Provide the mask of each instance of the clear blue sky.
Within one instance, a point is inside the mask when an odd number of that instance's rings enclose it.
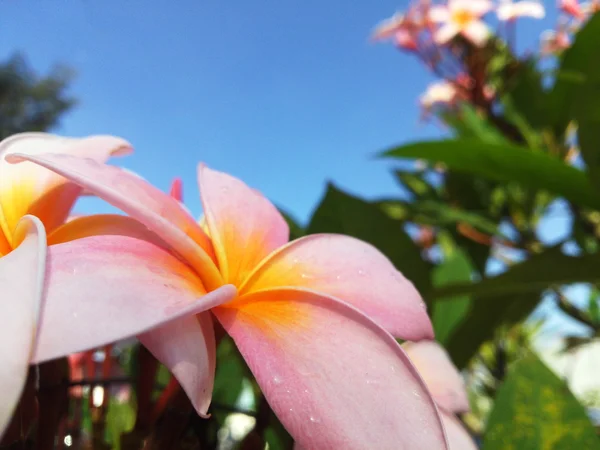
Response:
[[[133,142],[137,152],[122,163],[165,190],[174,176],[181,176],[184,180],[186,203],[195,214],[201,213],[194,168],[199,161],[239,177],[305,221],[322,194],[327,179],[348,190],[367,197],[395,194],[399,191],[388,171],[392,163],[373,160],[370,155],[393,144],[443,134],[436,126],[419,124],[418,96],[432,79],[415,60],[396,51],[391,45],[369,43],[369,35],[376,22],[407,6],[407,1],[278,0],[222,1],[208,0],[4,0],[0,2],[0,59],[17,50],[24,51],[35,68],[45,72],[54,62],[70,63],[79,73],[71,91],[81,103],[63,122],[58,133],[78,136],[97,133],[117,134]],[[526,20],[519,29],[533,45],[540,31],[552,24]],[[86,209],[109,210],[100,201],[84,203]]]

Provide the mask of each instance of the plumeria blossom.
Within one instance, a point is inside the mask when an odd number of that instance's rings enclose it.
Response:
[[[416,343],[412,342],[404,344],[404,348],[409,357],[423,378],[439,408],[447,435],[450,450],[477,450],[477,447],[467,431],[454,414],[469,412],[469,404],[463,382],[457,370],[450,360],[446,351],[436,341],[422,341]]]
[[[0,332],[0,337],[6,342],[12,342],[0,348],[0,396],[2,400],[0,407],[0,437],[5,430],[23,388],[36,336],[39,312],[41,308],[46,259],[46,234],[54,238],[54,234],[66,220],[73,205],[81,192],[81,188],[58,175],[31,163],[15,166],[4,161],[4,156],[14,151],[33,153],[48,150],[54,153],[76,154],[102,162],[110,157],[127,153],[131,147],[121,139],[103,136],[97,136],[86,139],[70,139],[39,133],[28,133],[11,137],[0,143],[0,283],[2,294],[0,305],[0,316],[4,318]]]
[[[447,5],[433,5],[429,10],[429,18],[431,22],[441,24],[441,26],[435,33],[434,38],[438,44],[445,44],[459,34],[474,44],[479,47],[483,46],[487,41],[490,35],[490,31],[487,25],[483,22],[482,17],[493,9],[492,3],[487,0],[449,0]]]
[[[584,20],[586,15],[582,4],[580,4],[578,0],[559,0],[558,3],[559,9],[564,13],[578,20]]]
[[[385,20],[378,25],[375,30],[372,37],[377,40],[392,39],[399,48],[410,51],[416,51],[418,48],[418,35],[422,28],[422,24],[414,20],[411,14],[397,13],[390,18]]]
[[[200,165],[198,174],[207,232],[184,211],[176,200],[134,176],[110,166],[66,155],[13,155],[11,162],[29,160],[56,172],[121,209],[153,231],[165,246],[128,236],[93,236],[49,247],[50,261],[44,316],[34,357],[38,362],[79,350],[89,344],[87,337],[113,325],[90,317],[72,322],[70,328],[61,327],[61,298],[68,297],[77,314],[91,301],[101,304],[121,299],[123,305],[117,316],[140,316],[139,298],[153,298],[154,308],[165,310],[163,292],[168,288],[170,295],[188,303],[204,291],[215,291],[229,283],[238,289],[234,299],[216,299],[209,313],[188,314],[139,336],[140,341],[175,374],[199,413],[205,415],[211,398],[215,360],[214,316],[238,346],[274,412],[302,448],[447,448],[437,408],[419,375],[391,334],[405,339],[418,340],[432,337],[432,328],[420,295],[379,251],[364,242],[341,235],[312,235],[288,243],[289,230],[284,219],[266,198],[237,179]]]
[[[420,98],[420,102],[421,106],[426,112],[431,110],[436,105],[453,105],[460,98],[459,91],[454,83],[445,80],[433,83],[429,86]]]
[[[544,31],[541,35],[541,47],[540,51],[542,55],[550,55],[560,53],[570,47],[571,43],[571,39],[567,31],[560,28],[556,31],[552,30],[548,30]]]
[[[0,315],[4,320],[0,329],[0,338],[12,344],[3,346],[0,353],[0,436],[5,429],[20,395],[30,362],[34,362],[45,317],[45,291],[52,290],[65,274],[56,273],[57,252],[47,249],[47,245],[53,245],[96,234],[125,234],[159,242],[158,238],[140,223],[126,216],[108,215],[69,217],[69,213],[82,190],[80,186],[51,171],[29,162],[17,165],[9,164],[4,159],[15,153],[32,156],[49,152],[54,155],[68,155],[100,163],[111,157],[129,153],[132,147],[123,139],[107,136],[96,136],[83,139],[64,138],[43,133],[26,133],[13,136],[0,143],[0,288],[2,295]],[[96,347],[111,333],[114,340],[142,332],[170,318],[196,310],[203,299],[198,298],[186,303],[181,299],[167,300],[157,304],[147,303],[145,298],[137,298],[140,315],[128,317],[120,314],[122,306],[111,301],[102,303],[89,301],[74,306],[72,297],[64,296],[54,300],[49,312],[56,314],[53,328],[47,328],[44,348],[51,349],[54,341],[60,340],[60,329],[73,326],[83,319],[108,323],[106,331],[89,329],[84,340],[84,349]],[[161,277],[151,272],[147,275],[151,284],[160,283]],[[70,275],[76,274],[80,267],[75,261],[68,270]],[[235,289],[229,286],[224,294],[234,295]],[[163,297],[170,294],[170,290],[163,287]],[[150,261],[145,267],[156,267]],[[142,310],[144,303],[152,308]],[[104,285],[94,288],[104,290]],[[218,297],[222,292],[211,294]]]
[[[499,21],[514,21],[520,17],[529,17],[537,19],[542,19],[545,15],[545,10],[543,5],[536,1],[520,1],[514,2],[511,0],[501,0],[496,10]]]

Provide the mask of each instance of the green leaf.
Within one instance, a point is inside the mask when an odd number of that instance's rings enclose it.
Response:
[[[389,216],[399,220],[409,220],[419,224],[437,226],[450,226],[454,227],[458,223],[465,223],[484,233],[492,235],[501,235],[498,225],[493,221],[475,212],[468,211],[454,207],[445,202],[433,200],[423,200],[412,202],[404,202],[400,200],[381,200],[376,202]]]
[[[397,180],[409,190],[416,199],[425,198],[433,198],[437,197],[435,190],[428,182],[424,180],[422,174],[402,171],[395,171],[394,173]]]
[[[286,221],[289,227],[290,231],[290,241],[304,236],[306,232],[305,228],[301,226],[295,218],[291,215],[281,208],[278,208],[280,212]]]
[[[485,279],[478,283],[465,283],[444,287],[430,292],[429,296],[433,298],[449,298],[459,295],[475,295],[482,299],[502,295],[529,293],[538,293],[553,286],[581,282],[600,283],[600,254],[585,254],[581,256],[571,256],[563,254],[559,248],[555,247],[533,256],[528,260],[513,266],[505,272],[497,276]]]
[[[436,338],[440,343],[444,344],[453,331],[464,319],[469,311],[471,304],[469,296],[456,296],[450,300],[438,301],[433,304],[431,316]],[[439,266],[435,267],[432,273],[432,282],[435,287],[440,287],[455,282],[466,281],[470,281],[473,273],[473,268],[468,258],[461,249],[454,249]]]
[[[527,187],[546,190],[557,195],[562,196],[582,206],[600,209],[600,197],[595,191],[589,180],[583,172],[541,152],[532,151],[525,147],[492,144],[474,140],[446,140],[415,143],[394,148],[384,153],[383,156],[398,158],[416,158],[443,163],[453,170],[497,181],[516,181]]]
[[[120,450],[121,446],[121,435],[130,432],[133,428],[135,424],[136,414],[135,408],[129,403],[119,403],[114,398],[110,398],[106,420],[106,442],[111,445],[114,450]]]
[[[589,450],[600,449],[600,441],[582,406],[576,399],[565,384],[533,354],[513,364],[504,383],[499,389],[494,407],[489,418],[484,441],[484,450],[527,449],[560,450],[584,449]]]
[[[462,138],[473,138],[481,141],[493,143],[501,143],[506,142],[505,138],[487,119],[484,115],[480,114],[469,104],[463,103],[458,112],[447,112],[441,115],[444,122],[454,129],[456,136]]]
[[[314,213],[307,230],[309,234],[318,233],[337,233],[349,235],[372,244],[385,254],[400,271],[422,292],[429,289],[431,265],[422,259],[420,250],[404,230],[402,222],[396,220],[390,217],[375,204],[350,195],[330,184],[324,197]]]
[[[507,105],[509,105],[510,113],[513,117],[506,117],[513,122],[525,136],[530,132],[529,127],[540,130],[544,127],[547,121],[548,93],[543,89],[542,79],[542,75],[537,68],[538,61],[534,58],[517,62],[516,71],[508,82],[506,91],[502,101],[505,107],[504,113],[506,114]]]
[[[248,370],[236,347],[231,338],[225,336],[221,341],[217,349],[217,361],[214,386],[213,391],[213,403],[229,406],[235,406],[236,402],[242,393],[244,380]]]
[[[552,126],[557,136],[563,135],[568,124],[574,117],[574,106],[578,98],[579,90],[586,84],[587,74],[591,64],[597,65],[597,43],[600,36],[600,14],[595,14],[579,31],[576,35],[573,45],[563,53],[556,81],[549,95],[549,107],[547,113],[548,121]]]
[[[484,302],[479,297],[472,298],[472,306],[467,315],[454,330],[447,342],[446,347],[455,365],[460,369],[464,368],[480,348],[483,343],[493,338],[496,330],[501,326],[518,324],[527,317],[539,305],[540,297],[536,292],[518,295],[496,296]]]

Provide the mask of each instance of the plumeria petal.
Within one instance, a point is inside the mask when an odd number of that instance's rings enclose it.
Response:
[[[207,311],[196,316],[192,315],[186,316],[138,336],[141,343],[174,374],[200,416],[208,418],[207,411],[211,400],[214,381],[216,358],[216,347],[212,315]]]
[[[0,439],[9,423],[15,407],[20,397],[26,378],[32,351],[36,337],[38,318],[42,299],[46,256],[46,245],[44,228],[38,218],[26,216],[17,224],[16,233],[22,235],[22,242],[14,251],[0,259],[0,284],[2,288],[2,297],[0,301],[0,316],[3,320],[0,329],[0,337],[3,343],[0,348]]]
[[[62,175],[90,191],[106,201],[119,208],[148,227],[167,243],[189,263],[199,274],[208,290],[212,290],[222,284],[222,279],[213,261],[213,252],[210,240],[195,221],[180,205],[177,201],[141,179],[118,168],[66,155],[47,154],[38,156],[18,154],[9,159],[12,163],[22,160],[31,161]]]
[[[65,221],[74,203],[81,192],[81,188],[56,174],[31,163],[25,163],[17,166],[6,163],[5,157],[14,153],[37,155],[45,153],[55,153],[75,155],[103,162],[111,156],[122,155],[131,152],[131,146],[125,140],[110,136],[94,136],[81,139],[69,138],[43,133],[25,133],[12,136],[0,142],[0,226],[10,242],[12,233],[19,219],[28,213],[40,218],[48,233]],[[12,242],[14,247],[19,242]]]
[[[39,339],[34,355],[34,361],[39,362],[96,347],[128,337],[140,334],[185,315],[198,313],[230,300],[236,295],[236,289],[228,285],[207,294],[198,277],[190,268],[174,256],[153,244],[130,237],[116,236],[100,236],[81,239],[49,247],[46,281],[46,299],[39,331]]]
[[[289,241],[289,229],[287,223],[275,207],[259,192],[250,188],[241,181],[227,174],[212,170],[201,164],[198,169],[198,175],[203,207],[207,223],[219,263],[219,267],[225,281],[239,286],[260,261],[276,249]]]
[[[305,448],[363,449],[368,448],[413,448],[433,450],[446,448],[444,433],[436,407],[423,382],[403,351],[391,336],[356,309],[316,293],[289,291],[284,299],[279,293],[267,292],[249,294],[213,311],[225,329],[232,337],[256,378],[270,406],[299,445]]]
[[[369,244],[351,237],[333,234],[320,234],[307,236],[294,241],[272,254],[247,281],[240,289],[240,295],[255,291],[285,287],[306,288],[335,297],[356,307],[393,335],[402,339],[417,340],[433,337],[433,329],[426,311],[426,307],[420,295],[411,282],[405,278],[381,252]]]
[[[87,216],[75,217],[71,219],[51,233],[48,237],[48,245],[53,245],[87,237],[103,235],[116,235],[133,237],[151,242],[161,247],[168,248],[167,244],[145,226],[131,217],[114,214],[100,214]]]
[[[441,411],[440,413],[448,441],[450,450],[479,450],[472,438],[464,427],[454,415]]]
[[[534,1],[522,1],[514,3],[510,0],[505,0],[500,3],[496,10],[499,21],[509,21],[514,20],[520,17],[530,17],[540,19],[545,16],[545,9],[541,3]]]
[[[467,11],[473,15],[479,17],[484,15],[493,10],[494,6],[492,1],[486,0],[449,0],[449,7],[451,10],[462,10]]]
[[[404,349],[415,366],[423,378],[437,404],[446,411],[453,413],[469,412],[469,403],[463,381],[459,373],[453,364],[444,348],[434,341],[421,341],[419,342],[412,342],[404,344]]]
[[[435,32],[434,37],[436,44],[445,44],[455,37],[459,33],[460,29],[453,23],[446,23],[439,29]]]
[[[428,17],[431,22],[438,23],[447,22],[450,18],[450,12],[447,6],[439,5],[434,5],[429,8],[428,13]]]
[[[474,21],[471,23],[462,30],[462,34],[476,46],[481,47],[486,43],[490,35],[490,31],[488,27],[482,22],[478,21]]]
[[[183,187],[181,178],[175,178],[172,183],[171,186],[169,194],[171,197],[180,202],[183,202]]]

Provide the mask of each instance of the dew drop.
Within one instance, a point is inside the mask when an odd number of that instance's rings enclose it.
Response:
[[[280,377],[278,376],[274,376],[272,380],[274,384],[278,385],[281,384],[282,381]]]
[[[305,279],[309,279],[313,278],[312,275],[306,274],[307,273],[302,273],[301,276],[301,278]]]
[[[361,269],[359,269],[357,273],[358,273],[359,276],[363,276],[365,275],[365,271]]]
[[[320,420],[317,418],[313,416],[310,416],[309,420],[311,421],[309,422],[316,423],[320,423]]]
[[[419,392],[417,391],[413,391],[413,395],[418,398],[422,397],[421,396]]]

